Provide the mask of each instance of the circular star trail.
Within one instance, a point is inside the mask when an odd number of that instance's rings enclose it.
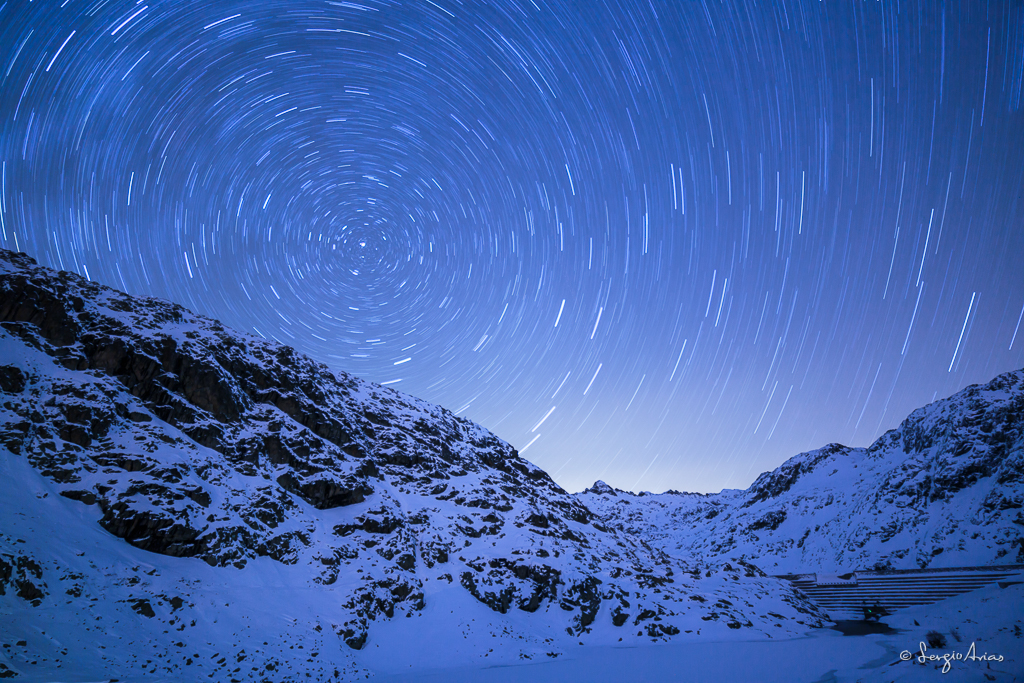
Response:
[[[114,0],[8,1],[0,6],[0,245],[134,294],[166,297],[234,327],[288,344],[332,366],[446,406],[497,432],[572,491],[601,478],[624,489],[708,491],[743,486],[795,453],[834,441],[864,446],[916,407],[1024,364],[1024,204],[1024,114],[1024,6],[1013,2],[567,2],[436,0],[211,0],[201,3]]]

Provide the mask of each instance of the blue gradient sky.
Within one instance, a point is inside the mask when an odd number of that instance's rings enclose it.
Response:
[[[1019,2],[641,2],[210,0],[200,3],[110,0],[0,1],[0,244],[130,293],[168,298],[239,329],[282,341],[331,365],[448,407],[496,432],[573,491],[600,478],[625,489],[710,491],[743,486],[793,454],[833,441],[864,446],[924,403],[1024,364],[1024,113],[1024,6]]]

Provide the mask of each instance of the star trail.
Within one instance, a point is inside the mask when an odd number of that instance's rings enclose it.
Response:
[[[161,0],[7,0],[0,9],[0,245],[130,293],[170,299],[246,332],[281,341],[330,365],[447,407],[493,430],[572,491],[601,479],[625,489],[712,491],[744,486],[791,455],[832,442],[865,446],[920,405],[1024,364],[1024,114],[1024,6],[1019,2],[748,1],[276,0],[172,2]]]

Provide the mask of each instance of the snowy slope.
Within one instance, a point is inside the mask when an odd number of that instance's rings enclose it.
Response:
[[[719,561],[740,557],[770,574],[863,569],[946,567],[1024,563],[1024,370],[1003,374],[983,386],[973,385],[952,396],[915,411],[896,429],[886,433],[867,449],[834,444],[793,457],[773,472],[764,473],[745,491],[731,490],[709,495],[673,492],[637,495],[613,489],[600,481],[577,498],[611,525],[635,534],[671,554]]]
[[[26,256],[0,251],[0,470],[9,491],[0,497],[0,668],[32,680],[48,680],[72,670],[82,679],[138,675],[249,680],[305,680],[304,670],[318,680],[346,680],[362,671],[495,660],[515,662],[560,655],[569,645],[692,639],[786,638],[821,624],[821,614],[785,584],[741,563],[705,563],[668,555],[598,521],[590,510],[492,433],[439,407],[327,368],[284,346],[226,330],[220,324],[163,301],[130,297],[71,274],[41,268]]]

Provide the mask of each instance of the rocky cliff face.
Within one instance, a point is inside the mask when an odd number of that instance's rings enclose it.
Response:
[[[611,489],[601,482],[578,496],[608,524],[637,535],[669,553],[718,559],[742,558],[771,573],[850,570],[860,568],[913,568],[1024,563],[1024,374],[1024,370],[1004,374],[984,385],[973,385],[951,397],[915,411],[897,429],[889,431],[867,449],[834,444],[795,456],[774,471],[764,473],[746,490],[709,495],[668,493],[635,495]]]
[[[437,585],[450,586],[498,615],[524,613],[574,639],[605,628],[619,637],[650,639],[736,628],[788,634],[819,623],[820,615],[792,592],[743,563],[703,564],[671,556],[603,523],[581,502],[488,431],[444,409],[328,368],[281,345],[236,333],[168,302],[130,297],[72,274],[42,269],[26,256],[0,251],[0,461],[37,494],[0,509],[0,604],[19,619],[0,628],[0,636],[31,625],[34,605],[64,610],[66,619],[80,618],[75,605],[121,585],[120,602],[135,615],[194,625],[195,589],[186,578],[192,570],[228,586],[279,575],[312,591],[317,635],[325,624],[352,650],[365,647],[375,621],[423,613]],[[116,553],[132,560],[102,565],[56,548],[29,527],[65,530],[81,523],[80,537],[94,538],[93,520],[121,544]],[[172,595],[161,582],[122,567],[155,555],[166,557],[161,570],[179,576]],[[34,506],[51,492],[65,499],[58,505],[47,498],[45,511]],[[212,625],[204,637],[226,637]]]

